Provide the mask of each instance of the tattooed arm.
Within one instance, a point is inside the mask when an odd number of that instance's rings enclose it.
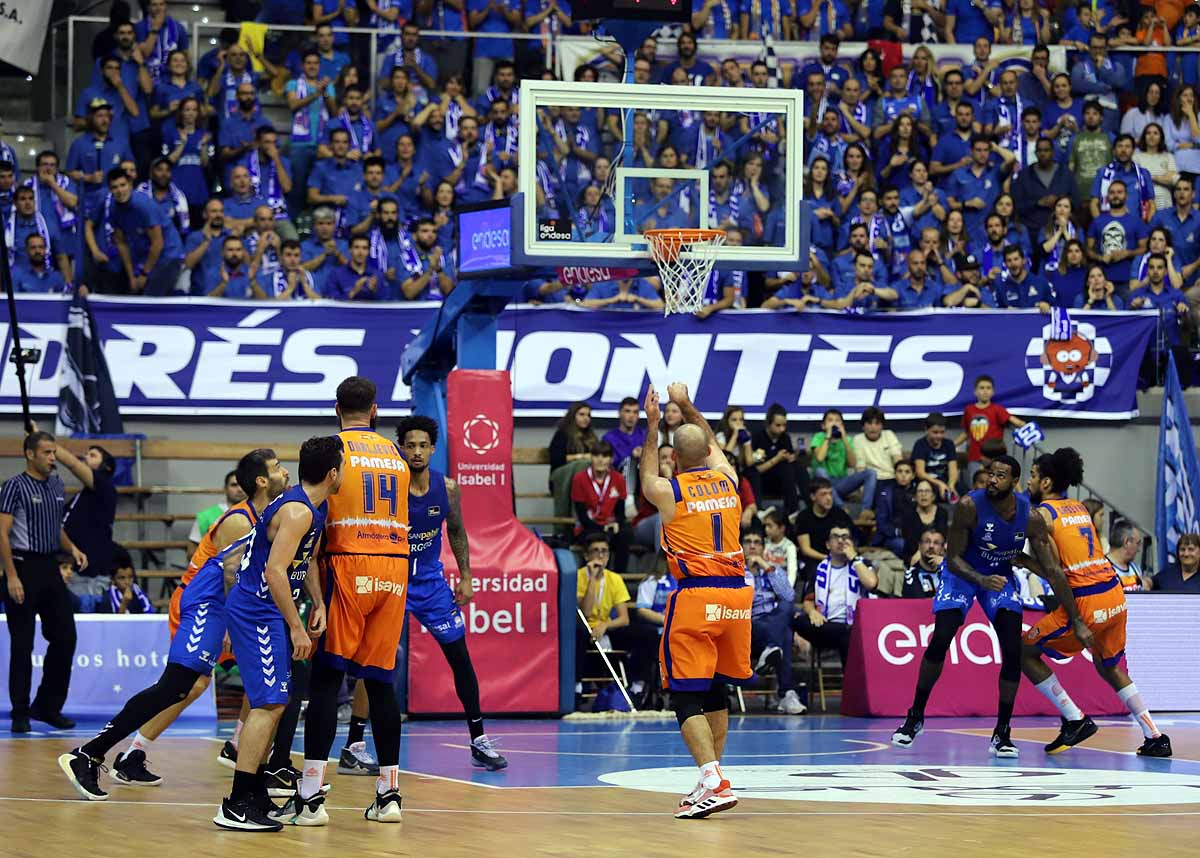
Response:
[[[455,587],[455,596],[457,604],[462,605],[470,601],[474,594],[473,579],[470,567],[469,543],[461,512],[459,487],[453,479],[445,477],[445,485],[449,503],[446,522],[449,542],[459,570],[459,580]]]

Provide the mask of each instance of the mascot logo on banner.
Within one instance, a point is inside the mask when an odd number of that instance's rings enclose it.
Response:
[[[464,422],[462,430],[465,445],[478,455],[483,456],[496,449],[500,439],[500,431],[498,423],[484,414],[477,414]]]
[[[1027,377],[1032,385],[1041,389],[1044,398],[1057,403],[1078,404],[1089,401],[1108,380],[1113,365],[1113,350],[1107,337],[1097,336],[1095,327],[1090,323],[1071,320],[1069,337],[1061,338],[1063,332],[1056,333],[1053,324],[1047,324],[1042,331],[1042,336],[1032,338],[1027,347],[1025,358]]]

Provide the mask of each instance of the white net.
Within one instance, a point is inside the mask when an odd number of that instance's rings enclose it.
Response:
[[[690,314],[701,310],[719,248],[724,245],[726,237],[724,231],[693,229],[648,230],[644,235],[651,257],[658,267],[663,288],[664,314]]]

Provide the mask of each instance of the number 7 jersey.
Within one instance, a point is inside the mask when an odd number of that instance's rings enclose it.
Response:
[[[1051,515],[1050,534],[1057,548],[1061,566],[1071,587],[1075,589],[1089,585],[1109,582],[1116,576],[1115,570],[1105,555],[1090,514],[1080,501],[1068,498],[1044,500],[1038,507],[1046,510]]]
[[[343,429],[338,435],[343,443],[342,485],[336,494],[329,497],[324,550],[327,556],[339,554],[408,556],[408,496],[411,471],[394,443],[378,433],[368,429]]]

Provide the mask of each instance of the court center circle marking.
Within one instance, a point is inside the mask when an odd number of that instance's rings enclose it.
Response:
[[[965,807],[996,806],[1029,808],[1070,806],[1079,807],[1146,805],[1165,806],[1200,803],[1200,775],[1166,771],[1058,769],[1003,765],[981,766],[893,765],[724,766],[724,770],[739,797],[816,802],[904,804]],[[620,771],[599,776],[602,783],[633,789],[684,795],[696,784],[694,766]]]
[[[723,757],[740,759],[755,758],[782,759],[780,758],[856,755],[890,750],[891,744],[863,740],[843,739],[846,743],[869,746],[864,748],[841,750],[792,753],[746,754],[729,751]],[[520,754],[562,756],[609,757],[662,759],[668,758],[691,759],[687,753],[672,754],[652,753],[635,754],[620,752],[588,752],[553,750],[519,749],[510,748],[506,746],[503,751],[507,755]],[[451,743],[441,743],[443,747],[470,751],[471,746]]]

